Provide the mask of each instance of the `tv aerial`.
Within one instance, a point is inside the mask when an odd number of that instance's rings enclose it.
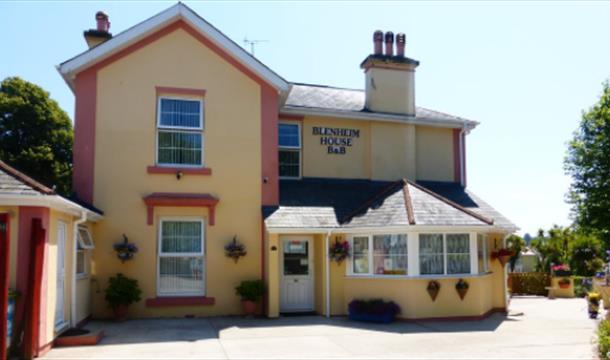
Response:
[[[244,45],[247,46],[249,45],[251,55],[255,56],[255,46],[260,43],[268,42],[268,40],[251,40],[246,37],[245,37],[243,41]]]

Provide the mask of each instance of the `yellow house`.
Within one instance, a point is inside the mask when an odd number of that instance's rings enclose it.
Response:
[[[104,219],[93,228],[92,275],[102,289],[110,276],[120,272],[139,281],[145,299],[129,308],[132,317],[229,315],[242,313],[234,288],[243,280],[265,279],[264,313],[271,318],[290,312],[315,312],[326,316],[347,314],[349,301],[378,297],[398,303],[405,319],[457,317],[476,318],[507,307],[505,269],[490,255],[503,247],[505,237],[517,227],[466,188],[466,136],[478,122],[415,106],[415,75],[419,62],[405,56],[405,34],[374,33],[374,51],[361,63],[365,82],[364,91],[289,82],[274,72],[180,2],[162,12],[112,37],[106,14],[98,13],[98,29],[85,32],[90,49],[57,66],[75,96],[74,190],[80,199],[104,211]],[[111,248],[125,235],[140,249],[132,260],[121,262]],[[245,246],[248,254],[236,261],[226,256],[224,247],[235,239]],[[93,293],[91,313],[96,318],[110,315],[102,295]],[[349,244],[349,256],[343,261],[332,261],[330,251],[338,245]],[[461,299],[454,286],[461,279],[469,284],[469,292]],[[433,280],[441,286],[435,301],[426,289]]]
[[[95,247],[91,233],[93,224],[102,218],[101,212],[57,195],[54,191],[4,163],[0,160],[0,242],[3,259],[0,274],[3,280],[8,279],[7,286],[18,293],[13,320],[12,345],[22,350],[22,354],[41,355],[50,349],[55,338],[64,331],[85,321],[90,316],[91,251]]]

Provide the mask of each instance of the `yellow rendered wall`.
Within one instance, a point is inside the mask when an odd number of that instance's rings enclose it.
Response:
[[[279,283],[280,273],[279,262],[280,258],[279,251],[280,247],[279,242],[279,234],[268,234],[266,237],[266,271],[267,305],[266,313],[268,317],[279,317],[279,306],[280,294],[279,289],[280,285]]]
[[[454,181],[453,133],[453,129],[420,126],[416,126],[416,151],[417,155],[416,170],[418,180],[447,181]]]
[[[96,248],[93,253],[93,268],[95,279],[102,292],[95,295],[92,308],[94,316],[105,317],[111,315],[103,299],[103,292],[109,277],[119,272],[138,280],[143,291],[143,300],[130,308],[130,315],[135,317],[234,314],[242,313],[239,301],[233,289],[242,280],[261,278],[261,220],[260,215],[261,193],[260,86],[184,31],[177,30],[140,49],[100,70],[97,77],[97,101],[94,204],[105,212],[105,219],[95,226]],[[156,297],[157,259],[157,226],[160,216],[208,216],[205,208],[155,208],[155,225],[147,225],[146,210],[142,197],[154,192],[208,193],[220,199],[216,209],[216,225],[205,227],[206,263],[206,295],[215,298],[216,304],[211,306],[149,308],[145,306],[145,299]],[[172,174],[147,174],[146,167],[155,164],[156,118],[156,86],[205,89],[204,165],[212,169],[211,176],[186,175],[179,180]],[[112,250],[112,245],[120,240],[123,233],[140,248],[133,260],[121,264]],[[236,263],[225,257],[223,247],[235,236],[245,245],[249,254]]]
[[[326,265],[325,248],[325,235],[314,235],[313,246],[314,276],[314,308],[316,312],[321,315],[325,314],[325,269]]]
[[[391,123],[371,122],[371,159],[372,169],[371,178],[374,180],[384,180],[393,181],[403,178],[416,179],[415,166],[416,155],[415,138],[415,126]]]
[[[0,206],[0,213],[7,213],[9,216],[9,225],[10,229],[9,240],[10,251],[9,258],[10,263],[9,266],[9,289],[16,289],[17,268],[18,240],[19,214],[19,208],[16,206]]]
[[[306,117],[302,122],[302,144],[303,148],[302,153],[302,176],[309,177],[344,178],[352,179],[361,178],[370,178],[370,127],[368,121],[337,119],[322,117]],[[313,127],[324,127],[360,130],[359,137],[352,138],[353,144],[351,147],[346,147],[346,154],[329,154],[327,146],[320,143],[321,135],[313,135]]]
[[[365,73],[366,103],[366,107],[371,110],[380,112],[411,115],[415,114],[415,70],[393,69],[371,67]]]

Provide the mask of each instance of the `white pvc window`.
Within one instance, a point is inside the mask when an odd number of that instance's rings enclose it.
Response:
[[[76,275],[80,278],[85,277],[88,275],[87,266],[87,257],[86,250],[82,249],[79,244],[77,248],[76,263]]]
[[[419,249],[420,275],[442,275],[471,274],[470,234],[419,234]]]
[[[477,234],[477,250],[478,270],[480,274],[483,274],[489,272],[489,256],[487,246],[487,239],[485,235],[481,234]]]
[[[205,295],[204,230],[204,222],[200,219],[162,219],[159,226],[158,277],[158,295],[172,296]]]
[[[94,244],[93,239],[90,232],[88,228],[83,226],[79,226],[78,229],[77,240],[78,238],[78,245],[83,249],[92,249],[94,248]]]
[[[408,263],[407,238],[407,234],[379,234],[381,235],[361,236],[354,236],[351,240],[352,250],[351,259],[351,273],[355,275],[407,275]]]
[[[160,97],[158,105],[157,134],[157,162],[160,165],[179,166],[203,166],[203,101],[195,99],[184,99],[164,97]]]
[[[280,123],[278,126],[278,148],[279,176],[282,178],[299,178],[301,175],[301,131],[300,124],[296,123]]]

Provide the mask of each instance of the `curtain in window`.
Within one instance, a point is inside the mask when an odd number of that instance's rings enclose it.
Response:
[[[170,127],[182,127],[199,128],[203,125],[200,124],[201,116],[201,102],[197,100],[164,99],[161,99],[160,120],[160,125]]]
[[[375,274],[384,274],[403,275],[407,274],[407,235],[375,235],[373,238],[373,269]]]
[[[477,234],[477,249],[478,269],[479,274],[488,273],[488,254],[487,250],[486,237],[481,234]]]
[[[469,234],[446,234],[447,248],[447,274],[470,274],[470,249]]]
[[[365,274],[369,273],[369,247],[368,237],[353,237],[353,248],[352,269],[354,274]]]
[[[159,267],[159,292],[163,294],[203,294],[204,290],[204,270],[202,224],[198,221],[162,221]]]
[[[158,163],[163,164],[198,165],[202,165],[202,134],[199,132],[189,132],[173,131],[159,130],[158,135]]]
[[[420,270],[420,274],[424,275],[433,274],[444,274],[443,238],[443,234],[419,234],[419,248]]]

